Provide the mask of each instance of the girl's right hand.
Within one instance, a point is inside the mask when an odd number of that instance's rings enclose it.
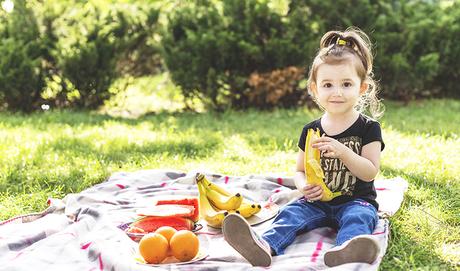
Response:
[[[316,201],[321,199],[323,194],[323,190],[321,186],[317,185],[315,185],[307,184],[303,189],[303,193],[307,201]]]

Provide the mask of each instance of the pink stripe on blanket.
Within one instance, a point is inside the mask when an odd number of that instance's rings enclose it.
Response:
[[[323,240],[324,237],[321,237],[319,241],[317,242],[315,251],[313,253],[310,260],[312,262],[316,262],[318,255],[319,257],[319,252],[322,250]]]
[[[81,249],[85,250],[86,249],[90,246],[92,242],[89,242],[81,246]]]
[[[281,178],[277,178],[277,182],[279,185],[283,185],[283,179]]]
[[[126,187],[124,185],[120,184],[116,184],[116,187],[117,185],[120,189],[124,189]]]
[[[99,266],[100,270],[104,270],[104,266],[101,255],[100,253],[98,258],[99,260]]]
[[[268,199],[268,203],[270,204],[274,202],[273,201],[272,196],[274,195],[270,195]]]
[[[229,177],[227,176],[225,176],[225,184],[228,184],[229,180]]]
[[[280,189],[276,189],[272,191],[274,193],[270,196],[269,196],[268,200],[268,204],[269,204],[273,203],[273,199],[272,198],[273,194],[278,193],[282,190]]]
[[[15,260],[16,259],[23,254],[23,251],[21,251],[17,253],[11,260]]]

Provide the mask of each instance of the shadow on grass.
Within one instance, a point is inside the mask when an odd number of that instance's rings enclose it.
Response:
[[[50,125],[67,125],[71,127],[88,126],[99,126],[111,121],[130,126],[135,126],[144,122],[152,122],[156,124],[160,124],[171,118],[175,119],[179,128],[186,128],[192,125],[198,126],[209,123],[213,130],[218,130],[222,123],[230,131],[250,131],[253,124],[261,128],[259,124],[264,123],[272,128],[289,123],[290,129],[299,129],[309,121],[321,116],[321,112],[317,110],[306,111],[301,106],[300,108],[265,111],[250,110],[244,111],[230,111],[221,113],[213,112],[200,113],[192,112],[165,112],[152,113],[133,119],[110,116],[87,111],[64,111],[40,112],[28,115],[7,113],[0,113],[0,123],[7,127],[21,127],[26,125],[31,126],[38,130],[48,130]],[[381,121],[385,127],[390,127],[402,133],[420,135],[439,135],[445,138],[459,139],[460,131],[460,126],[451,124],[460,122],[460,100],[439,99],[437,100],[426,100],[418,101],[405,105],[390,101],[385,101],[386,110]]]
[[[10,113],[0,112],[0,123],[7,127],[21,127],[29,125],[38,130],[48,130],[50,125],[63,125],[71,127],[92,126],[101,126],[108,122],[114,122],[130,126],[135,126],[141,123],[146,122],[163,123],[172,118],[178,121],[179,127],[188,127],[192,123],[205,119],[216,121],[222,120],[222,116],[225,116],[227,113],[210,112],[202,113],[188,111],[184,112],[161,112],[149,114],[135,118],[126,118],[107,115],[89,111],[55,111],[53,112],[40,112],[27,115],[18,113]]]
[[[272,124],[283,124],[288,120],[292,121],[292,126],[301,129],[304,124],[318,115],[318,112],[307,112],[296,109],[288,110],[283,109],[271,111],[259,111],[255,110],[241,111],[213,112],[200,113],[194,112],[162,112],[149,114],[133,119],[117,117],[82,111],[66,111],[42,112],[28,115],[5,113],[0,113],[0,123],[7,127],[22,127],[28,124],[38,130],[45,130],[49,129],[49,125],[67,125],[71,127],[90,126],[99,126],[111,121],[126,125],[135,126],[141,123],[148,122],[152,122],[158,124],[164,123],[169,119],[174,119],[179,128],[187,128],[191,126],[201,126],[209,128],[219,128],[222,124],[237,130],[253,130],[251,125],[257,125],[264,124],[273,128]],[[299,122],[299,125],[294,125]]]
[[[7,127],[21,127],[29,125],[38,130],[48,130],[50,125],[64,125],[72,127],[89,126],[99,126],[108,121],[115,121],[115,122],[127,125],[136,125],[147,120],[147,117],[142,117],[134,119],[130,119],[118,117],[114,117],[107,115],[99,114],[87,111],[57,111],[53,112],[40,112],[27,115],[16,113],[17,114],[5,113],[0,113],[0,123]],[[170,115],[177,115],[174,113],[161,113],[155,116],[166,118]],[[180,113],[184,115],[192,114],[194,113]]]
[[[47,132],[53,129],[60,131],[61,127],[68,126],[77,132],[92,127],[102,127],[108,123],[114,123],[120,125],[127,125],[126,134],[131,128],[135,129],[143,124],[150,124],[152,130],[170,133],[186,133],[190,131],[194,133],[200,133],[200,137],[213,138],[213,133],[219,133],[221,137],[242,136],[249,144],[264,147],[271,147],[296,150],[297,141],[303,126],[317,116],[318,111],[286,110],[264,111],[249,110],[247,111],[231,111],[220,113],[211,112],[205,113],[183,112],[172,113],[166,112],[144,116],[136,119],[127,119],[95,114],[88,112],[49,112],[33,114],[29,116],[13,115],[7,117],[0,115],[0,121],[4,126],[13,128],[30,127],[35,130]],[[156,146],[143,146],[141,151],[147,151],[147,154],[171,150],[179,153],[184,150],[186,156],[201,156],[200,152],[193,144],[171,143],[164,147]],[[70,143],[59,143],[55,146],[57,150],[72,149],[74,143],[79,153],[88,154],[89,150],[98,152],[85,143],[74,140]],[[124,161],[124,155],[117,152],[112,152],[113,159]],[[131,149],[136,149],[135,145],[127,147]],[[178,144],[177,148],[171,145]]]
[[[145,143],[141,145],[134,143],[127,144],[116,140],[107,142],[99,149],[86,140],[69,137],[60,137],[48,143],[40,145],[37,149],[37,153],[41,154],[52,153],[60,154],[66,157],[77,157],[103,160],[118,163],[125,162],[130,159],[140,156],[147,156],[164,155],[173,157],[177,155],[188,158],[202,158],[207,156],[217,149],[221,143],[220,140],[214,137],[209,137],[205,140],[198,141],[186,140],[185,141],[171,140],[161,141],[157,142],[153,141]]]

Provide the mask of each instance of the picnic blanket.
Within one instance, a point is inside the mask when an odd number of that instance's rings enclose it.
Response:
[[[205,227],[196,233],[201,237],[206,237],[208,241],[206,250],[208,255],[204,260],[185,265],[166,265],[154,267],[139,264],[134,259],[137,246],[118,226],[136,218],[136,210],[152,203],[154,197],[162,195],[176,195],[197,196],[198,192],[194,178],[196,172],[185,173],[173,170],[143,170],[145,171],[115,173],[108,180],[76,194],[69,194],[62,199],[48,199],[49,208],[42,212],[15,217],[0,223],[0,270],[165,270],[232,270],[267,269],[252,266],[225,242],[220,230]],[[285,254],[274,257],[270,270],[318,270],[327,269],[323,261],[323,253],[334,246],[336,233],[333,229],[325,227],[298,236],[292,245],[287,248]],[[242,192],[253,200],[277,203],[281,207],[300,196],[294,188],[293,177],[270,175],[226,176],[218,174],[206,173],[210,180]],[[377,189],[381,216],[387,217],[395,213],[401,204],[404,192],[407,188],[407,182],[400,178],[385,180],[376,180],[375,184]],[[357,270],[377,270],[388,244],[389,232],[389,221],[383,217],[379,222],[373,235],[380,244],[381,252],[378,260],[371,265],[355,263],[329,269],[334,270],[352,269]],[[261,233],[271,225],[272,219],[253,227],[255,231]]]

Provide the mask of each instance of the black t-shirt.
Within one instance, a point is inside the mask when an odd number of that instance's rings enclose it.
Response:
[[[324,172],[325,178],[325,183],[332,192],[342,191],[342,195],[335,198],[328,203],[334,205],[341,204],[357,198],[363,199],[371,204],[378,210],[378,203],[375,201],[376,197],[376,191],[374,185],[374,181],[368,182],[363,181],[352,174],[338,158],[326,158],[321,155],[321,166]],[[314,129],[319,128],[321,135],[325,135],[335,139],[344,144],[358,154],[361,155],[362,146],[375,141],[381,141],[381,151],[385,146],[382,137],[380,125],[378,122],[362,114],[360,114],[357,120],[348,128],[343,132],[337,135],[330,136],[325,133],[321,125],[321,118],[313,121],[304,126],[298,144],[299,148],[305,151],[305,142],[308,129]]]

